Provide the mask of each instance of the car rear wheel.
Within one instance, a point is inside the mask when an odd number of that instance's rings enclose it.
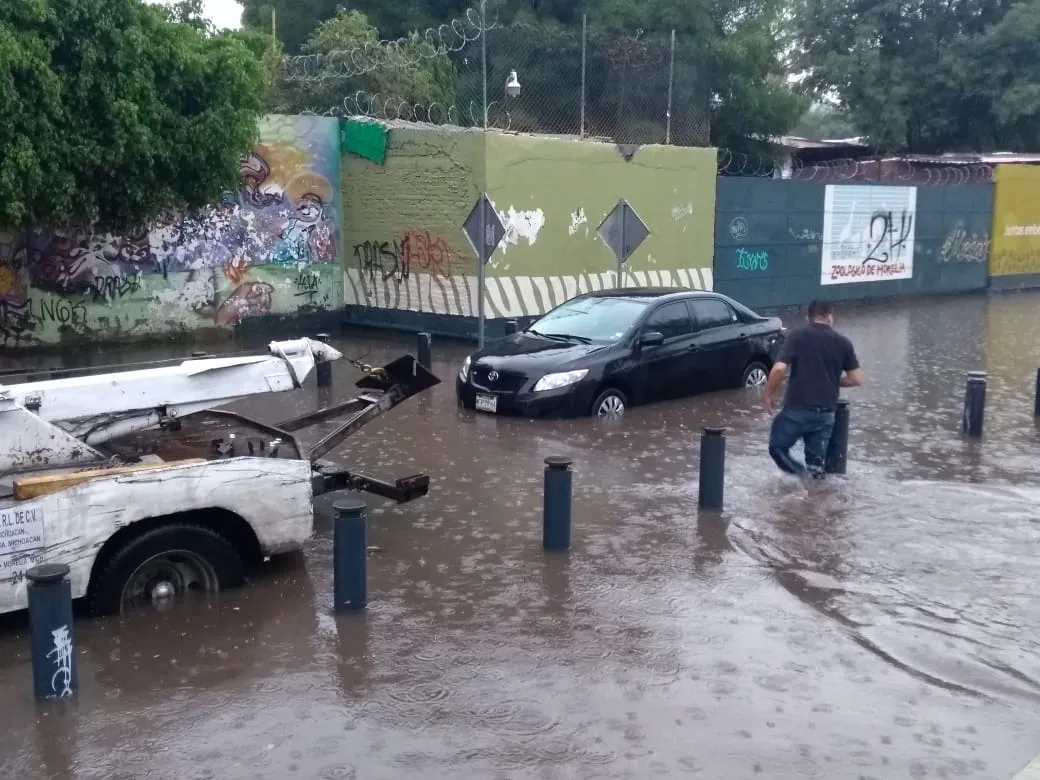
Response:
[[[741,384],[744,388],[760,387],[765,385],[768,377],[768,368],[761,362],[757,361],[753,361],[746,366],[743,373]]]
[[[597,397],[592,406],[592,414],[597,417],[607,419],[614,419],[623,415],[628,405],[628,401],[625,395],[619,390],[612,388],[608,388],[600,393]]]

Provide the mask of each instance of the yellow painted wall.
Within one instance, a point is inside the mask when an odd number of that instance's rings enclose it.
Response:
[[[998,277],[1031,274],[1040,274],[1040,166],[1024,165],[998,165],[995,175],[995,188],[989,272],[991,277]]]

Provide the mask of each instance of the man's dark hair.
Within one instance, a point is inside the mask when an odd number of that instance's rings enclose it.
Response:
[[[834,308],[833,304],[827,301],[817,300],[813,300],[809,305],[807,315],[810,320],[826,317],[833,314]]]

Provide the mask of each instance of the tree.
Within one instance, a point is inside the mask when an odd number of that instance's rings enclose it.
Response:
[[[345,100],[349,102],[360,92],[379,98],[380,106],[449,104],[453,101],[455,72],[451,62],[443,52],[436,52],[415,33],[392,47],[381,43],[376,29],[361,12],[341,11],[318,27],[300,49],[303,54],[315,57],[314,66],[306,70],[322,77],[304,81],[295,92],[291,104],[294,110],[319,112],[343,110]]]
[[[857,137],[861,134],[848,119],[844,112],[826,103],[814,103],[802,116],[794,127],[790,131],[792,135],[817,140],[833,140]]]
[[[796,14],[802,63],[810,75],[810,83],[819,95],[831,94],[880,150],[924,153],[1001,148],[1036,148],[1040,132],[1040,0],[1013,3],[991,0],[965,0],[956,4],[920,0],[801,0]]]
[[[0,168],[0,224],[9,229],[69,227],[98,231],[130,232],[168,211],[202,208],[239,183],[239,161],[255,141],[263,81],[261,65],[242,42],[226,36],[210,36],[187,24],[170,21],[165,10],[134,0],[21,0],[0,4]]]

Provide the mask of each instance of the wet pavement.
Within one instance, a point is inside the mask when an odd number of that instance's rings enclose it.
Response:
[[[344,462],[386,478],[427,471],[435,480],[429,497],[401,507],[371,499],[370,607],[365,615],[331,616],[331,498],[319,498],[316,534],[303,555],[279,561],[246,588],[170,612],[77,623],[81,692],[74,703],[34,705],[25,632],[16,624],[0,630],[0,778],[157,778],[182,780],[604,778],[672,777],[885,780],[889,778],[1009,778],[1040,750],[1040,610],[1031,594],[1040,577],[1037,461],[1040,439],[1032,416],[1040,295],[962,297],[839,311],[837,326],[855,340],[869,385],[853,392],[849,474],[810,490],[781,477],[764,451],[768,421],[755,391],[737,391],[631,410],[622,421],[535,422],[476,415],[456,409],[452,383],[465,346],[435,344],[435,371],[445,383],[371,424],[336,454]],[[540,548],[542,459],[566,454],[575,460],[574,539],[570,555],[546,556]],[[721,515],[696,511],[698,434],[704,425],[728,426],[727,508]],[[959,434],[964,373],[980,367],[991,374],[983,441],[967,443]],[[311,386],[296,394],[253,399],[233,407],[273,421],[315,406],[317,392]],[[410,339],[354,336],[335,345],[374,364],[411,347]],[[335,377],[338,398],[359,374],[341,363]]]

